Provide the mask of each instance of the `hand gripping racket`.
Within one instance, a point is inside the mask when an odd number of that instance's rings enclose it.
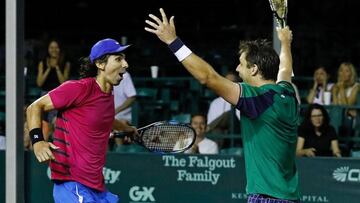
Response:
[[[287,21],[288,5],[287,0],[269,0],[271,11],[272,9],[273,14],[276,19],[277,24],[278,26],[276,27],[282,28],[286,27],[287,23]]]
[[[187,124],[169,121],[159,121],[143,127],[138,129],[138,136],[132,136],[133,141],[147,149],[152,152],[165,153],[179,153],[185,151],[191,147],[195,141],[196,137],[196,132],[192,127]],[[118,136],[116,132],[113,136]]]

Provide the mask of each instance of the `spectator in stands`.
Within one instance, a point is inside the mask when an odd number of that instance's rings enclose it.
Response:
[[[337,82],[334,86],[332,90],[333,96],[333,104],[346,105],[355,105],[357,101],[357,96],[359,89],[359,85],[357,82],[357,74],[355,68],[353,64],[348,62],[343,62],[340,66],[338,70],[338,75]]]
[[[206,154],[218,154],[219,151],[217,143],[207,138],[205,133],[206,131],[207,124],[205,115],[199,114],[195,114],[191,116],[191,123],[190,121],[191,126],[195,129],[196,133],[196,138],[195,142],[191,148],[184,153]]]
[[[37,83],[38,87],[40,87],[42,91],[42,95],[44,95],[49,91],[57,87],[62,83],[69,79],[70,70],[71,66],[70,62],[66,60],[65,55],[61,49],[59,41],[52,39],[48,45],[48,50],[45,58],[40,61],[38,65]],[[50,122],[55,118],[57,112],[55,111],[45,113],[46,119]]]
[[[335,128],[330,124],[328,112],[326,110],[322,105],[318,104],[310,104],[305,114],[304,120],[301,124],[298,129],[298,135],[297,148],[296,152],[297,156],[305,156],[309,157],[320,156],[332,156],[341,157],[341,152],[339,146]]]
[[[316,103],[323,105],[324,105],[324,92],[328,91],[332,91],[331,90],[333,86],[333,83],[328,83],[329,75],[327,72],[325,67],[323,66],[319,66],[315,71],[313,76],[314,82],[313,87],[311,88],[307,97],[307,101],[309,104]]]
[[[68,80],[71,66],[70,62],[66,60],[65,56],[61,49],[59,42],[56,40],[51,40],[48,45],[48,50],[47,54],[44,59],[40,61],[38,65],[37,84],[44,92],[48,92],[67,80]]]
[[[333,104],[338,105],[357,105],[357,98],[359,90],[359,83],[357,83],[357,74],[355,68],[353,64],[348,62],[344,62],[339,66],[337,78],[337,82],[334,86],[332,90],[333,100]],[[341,127],[340,132],[342,136],[353,136],[356,123],[357,111],[354,109],[350,109],[345,112],[346,114],[343,120],[343,122]]]

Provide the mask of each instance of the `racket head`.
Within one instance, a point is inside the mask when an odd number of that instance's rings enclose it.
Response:
[[[183,152],[190,148],[194,144],[196,137],[196,133],[194,129],[189,125],[184,123],[164,121],[160,121],[154,123],[138,129],[139,136],[134,141],[143,146],[152,152],[165,153],[178,153]]]
[[[273,14],[276,19],[276,20],[278,27],[282,28],[286,27],[287,23],[288,4],[287,0],[269,0],[271,11],[272,9]]]

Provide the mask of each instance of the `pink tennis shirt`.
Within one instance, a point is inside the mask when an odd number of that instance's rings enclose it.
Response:
[[[53,151],[56,160],[50,162],[51,176],[53,180],[71,180],[76,181],[91,188],[101,191],[105,191],[104,179],[102,171],[105,164],[108,141],[114,118],[114,98],[112,93],[103,93],[94,78],[87,78],[79,80],[66,82],[48,93],[54,106],[58,111],[58,115],[56,121],[56,125],[53,138],[53,143],[60,148]]]

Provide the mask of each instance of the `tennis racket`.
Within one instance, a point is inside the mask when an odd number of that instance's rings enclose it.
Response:
[[[286,27],[287,23],[287,21],[288,5],[287,0],[269,0],[270,6],[271,9],[275,18],[277,23],[277,27],[282,28]]]
[[[133,141],[147,149],[152,152],[165,153],[179,153],[185,151],[191,147],[195,141],[196,137],[196,132],[190,125],[171,121],[159,121],[143,127],[137,129],[139,135],[135,136],[132,136]],[[114,137],[124,137],[119,133],[114,132]]]

